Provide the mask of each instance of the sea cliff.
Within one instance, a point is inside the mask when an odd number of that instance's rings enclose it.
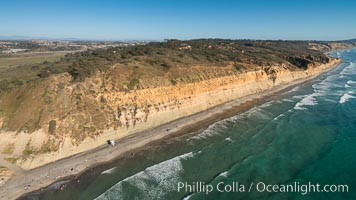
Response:
[[[120,91],[115,89],[112,77],[107,77],[106,73],[99,73],[79,83],[72,83],[69,75],[65,73],[52,76],[44,81],[31,83],[13,90],[2,97],[0,105],[13,105],[13,108],[8,108],[7,112],[21,112],[21,114],[14,115],[10,118],[0,117],[0,125],[6,122],[7,131],[1,131],[0,151],[6,154],[7,160],[16,164],[25,169],[30,169],[106,144],[107,139],[118,139],[175,120],[242,97],[264,91],[301,79],[315,76],[335,66],[340,60],[336,58],[329,58],[328,62],[323,64],[317,63],[310,63],[305,70],[292,70],[283,65],[279,65],[264,67],[256,67],[255,70],[240,72],[234,71],[234,66],[230,65],[218,68],[219,73],[209,76],[209,71],[201,76],[199,81],[179,83],[154,87],[145,86],[145,80],[142,81],[142,89]],[[29,119],[33,119],[33,123],[29,123]],[[15,129],[21,127],[20,131]],[[115,70],[115,66],[111,70]]]

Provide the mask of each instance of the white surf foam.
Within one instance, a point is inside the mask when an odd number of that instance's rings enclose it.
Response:
[[[191,194],[187,196],[182,199],[183,200],[189,200],[193,194]]]
[[[356,67],[355,63],[350,62],[350,64],[343,69],[340,73],[340,75],[347,75],[354,74],[355,72]]]
[[[111,174],[115,172],[116,168],[117,167],[114,167],[112,168],[104,171],[100,174]]]
[[[293,92],[299,91],[300,87],[301,86],[297,86],[292,89],[288,91],[283,93],[283,94],[287,94]]]
[[[291,97],[294,99],[301,99],[305,97],[307,95],[297,95],[295,96]]]
[[[277,103],[274,101],[270,101],[258,106],[254,107],[249,110],[245,112],[226,119],[217,122],[211,125],[199,134],[196,135],[186,140],[188,141],[200,139],[204,139],[219,134],[225,130],[231,127],[230,125],[244,118],[250,118],[271,119],[271,113],[263,109],[270,106],[274,103]]]
[[[339,75],[332,75],[325,78],[325,79],[318,83],[313,84],[312,86],[314,90],[314,92],[308,95],[300,96],[294,96],[293,98],[297,99],[301,97],[301,100],[295,104],[294,109],[299,110],[303,110],[307,109],[307,106],[311,106],[319,104],[318,103],[317,97],[326,97],[322,100],[324,101],[328,101],[328,96],[333,95],[341,95],[334,89],[338,89],[343,86],[334,82],[339,79]],[[351,67],[349,66],[345,68],[344,67],[343,71],[347,68]],[[348,87],[349,84],[345,85],[344,86],[344,87]],[[350,82],[348,81],[348,83],[352,83]]]
[[[282,99],[283,102],[294,102],[294,100],[290,99]]]
[[[225,123],[222,121],[220,122],[218,122],[211,125],[203,131],[197,135],[194,136],[189,139],[189,141],[193,139],[193,140],[196,139],[194,140],[204,139],[211,136],[219,134],[219,130],[218,123]]]
[[[275,121],[284,116],[285,116],[283,113],[277,116],[278,117],[273,118],[273,121]]]
[[[344,104],[346,102],[350,99],[356,98],[355,96],[349,95],[353,93],[349,92],[344,94],[343,94],[339,100],[339,101],[340,104]]]
[[[96,198],[96,200],[104,200],[111,199],[115,197],[115,199],[123,199],[123,185],[128,184],[133,186],[137,188],[145,197],[145,199],[161,199],[166,192],[173,191],[176,189],[177,184],[180,180],[180,174],[183,170],[183,167],[181,161],[194,156],[192,152],[184,154],[165,161],[152,166],[145,169],[145,170],[128,177],[121,181],[117,183],[105,192]]]
[[[243,118],[249,111],[248,111],[245,113],[239,114],[234,116],[217,122],[211,125],[200,133],[188,139],[187,140],[187,141],[203,139],[219,134],[225,130],[231,127],[230,125],[235,122]]]
[[[268,107],[272,105],[274,101],[270,101],[268,102],[267,102],[257,107],[261,108],[265,108]]]
[[[221,173],[217,176],[223,177],[227,177],[228,175],[228,171],[225,171]]]
[[[253,118],[267,120],[272,118],[272,113],[269,112],[265,110],[261,109],[261,106],[257,106],[259,107],[255,107],[243,114],[246,115],[249,119]],[[265,106],[262,108],[266,108],[266,106]]]
[[[307,95],[302,99],[302,100],[295,104],[294,109],[299,110],[304,110],[307,108],[304,106],[310,106],[317,105],[318,102],[317,101],[315,97],[318,95],[315,93],[311,93],[313,94]]]
[[[350,85],[352,84],[356,84],[356,81],[348,80],[346,83]]]
[[[233,142],[233,140],[229,137],[225,138],[226,141]]]
[[[331,92],[329,91],[341,86],[334,82],[340,78],[338,75],[331,75],[333,76],[329,76],[325,79],[319,83],[313,84],[312,86],[314,90],[314,92],[318,94],[319,96],[322,95],[328,94]]]

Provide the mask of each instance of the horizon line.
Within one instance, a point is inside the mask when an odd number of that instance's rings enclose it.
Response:
[[[326,40],[320,39],[280,39],[282,38],[277,39],[273,39],[251,38],[234,38],[212,37],[206,37],[186,38],[184,39],[180,38],[176,38],[154,39],[116,39],[92,38],[70,37],[44,37],[24,36],[14,35],[10,36],[6,35],[0,35],[0,40],[17,40],[21,41],[36,40],[58,41],[90,41],[111,42],[122,42],[127,41],[125,42],[134,41],[141,41],[158,42],[162,42],[166,40],[176,40],[187,41],[191,40],[208,39],[215,39],[236,40],[252,40],[259,41],[257,40],[266,41],[309,41],[330,42],[343,41],[356,40],[356,37],[347,39]]]

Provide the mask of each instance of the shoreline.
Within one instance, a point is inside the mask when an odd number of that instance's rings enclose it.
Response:
[[[168,137],[173,137],[177,135],[186,133],[195,128],[205,126],[228,117],[227,115],[235,115],[247,110],[261,101],[264,101],[269,98],[273,98],[274,94],[285,91],[295,86],[314,79],[320,75],[330,70],[334,69],[342,62],[339,62],[317,74],[304,78],[295,80],[285,84],[279,85],[267,90],[253,94],[234,100],[216,106],[189,116],[183,117],[162,125],[127,136],[116,141],[116,145],[112,147],[104,145],[85,152],[81,153],[53,162],[43,166],[26,171],[25,173],[14,177],[6,183],[0,189],[1,194],[0,199],[15,199],[20,197],[24,197],[28,193],[36,191],[48,186],[55,182],[65,179],[69,179],[73,176],[78,176],[91,168],[105,164],[117,159],[121,156],[133,151],[137,151],[149,144],[158,142]],[[32,185],[26,191],[23,187],[27,185]]]

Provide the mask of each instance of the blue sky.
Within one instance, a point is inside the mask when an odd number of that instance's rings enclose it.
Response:
[[[97,39],[105,40],[150,39],[159,40],[167,38],[187,39],[198,38],[264,39],[307,39],[332,40],[356,38],[356,1],[348,0],[262,0],[162,0],[62,0],[2,0],[0,4],[0,36],[11,36],[16,35],[34,37]]]

